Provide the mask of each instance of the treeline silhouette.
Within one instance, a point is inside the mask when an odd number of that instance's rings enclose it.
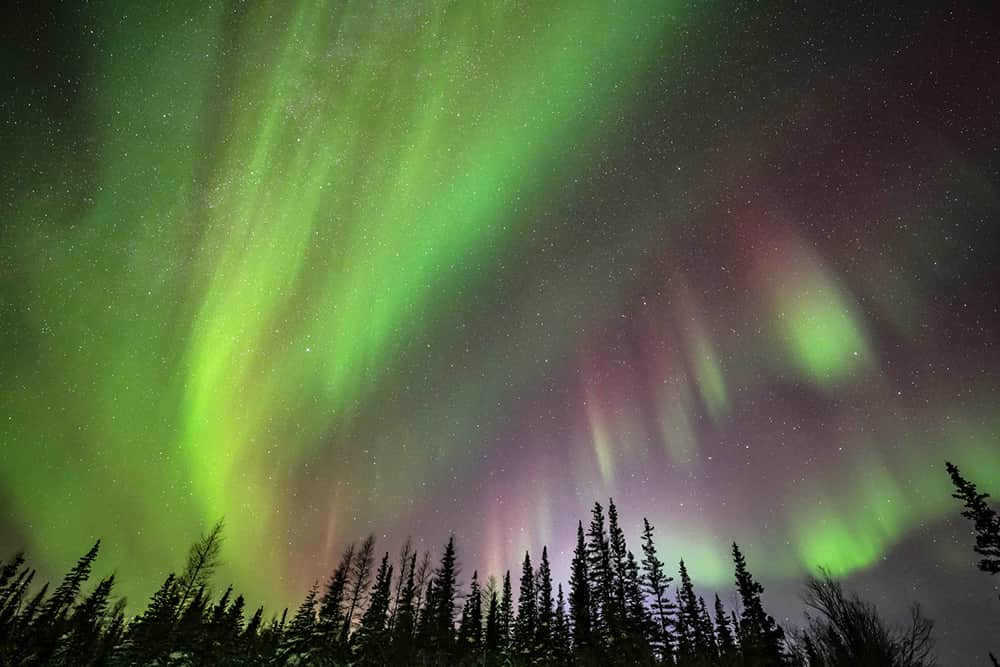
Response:
[[[229,588],[213,596],[209,583],[218,565],[223,532],[221,521],[191,547],[183,572],[169,575],[139,614],[127,618],[124,599],[113,601],[114,575],[104,578],[83,594],[101,543],[86,552],[51,593],[47,583],[31,594],[35,574],[21,553],[0,564],[0,665],[459,665],[669,665],[679,667],[803,666],[812,667],[868,666],[917,667],[933,664],[931,625],[915,604],[908,628],[890,628],[871,604],[846,593],[827,572],[807,580],[803,600],[807,609],[803,628],[786,632],[764,608],[762,585],[756,581],[738,544],[731,545],[736,602],[729,610],[717,594],[709,603],[695,589],[683,559],[678,564],[676,583],[656,551],[653,526],[644,519],[639,556],[628,547],[613,500],[606,508],[595,502],[587,528],[580,521],[567,589],[553,581],[547,549],[543,546],[536,567],[525,552],[515,596],[511,573],[483,580],[473,571],[467,586],[460,586],[456,542],[452,536],[436,563],[429,553],[418,554],[408,540],[395,559],[386,551],[379,557],[373,535],[347,547],[328,580],[314,584],[296,611],[265,619],[263,607],[248,615],[243,596]],[[979,492],[949,462],[948,471],[976,531],[981,570],[1000,572],[1000,520]]]

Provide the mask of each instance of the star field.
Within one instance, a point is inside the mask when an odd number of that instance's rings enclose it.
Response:
[[[143,600],[183,557],[187,543],[222,515],[227,523],[224,578],[272,608],[290,604],[330,570],[345,544],[374,531],[392,549],[408,535],[435,551],[455,532],[464,569],[499,573],[548,544],[557,578],[565,579],[577,521],[595,500],[613,497],[635,541],[644,515],[656,525],[664,560],[685,559],[699,585],[723,589],[732,583],[726,544],[738,540],[779,610],[798,621],[798,584],[821,565],[899,615],[914,598],[937,620],[943,665],[982,650],[988,631],[967,620],[992,601],[989,578],[979,574],[942,463],[950,459],[983,488],[1000,494],[1000,297],[997,292],[1000,52],[994,16],[983,8],[656,2],[346,3],[304,0],[284,3],[138,3],[22,8],[4,30],[0,251],[0,542],[59,573],[98,536],[129,597]]]

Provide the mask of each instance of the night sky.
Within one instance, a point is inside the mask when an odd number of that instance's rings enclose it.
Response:
[[[393,553],[408,534],[435,555],[454,530],[464,573],[500,573],[548,544],[558,578],[565,580],[577,522],[595,501],[614,497],[634,549],[643,515],[656,525],[663,560],[685,559],[698,587],[733,598],[727,544],[738,540],[779,622],[801,623],[800,584],[811,568],[826,566],[895,617],[914,599],[936,620],[941,662],[958,665],[981,659],[1000,618],[999,579],[976,571],[971,536],[942,465],[947,458],[983,488],[1000,494],[1000,25],[986,3],[860,4],[617,2],[301,2],[274,3],[134,2],[21,6],[5,9],[0,117],[0,558],[21,547],[47,577],[59,576],[98,537],[105,539],[98,570],[117,571],[122,591],[138,604],[182,564],[188,543],[222,515],[227,523],[226,565],[217,577],[272,609],[297,604],[314,579],[325,579],[345,545],[373,531]]]

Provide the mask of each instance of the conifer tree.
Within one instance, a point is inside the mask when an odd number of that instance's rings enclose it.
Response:
[[[474,570],[470,584],[470,590],[463,607],[459,632],[459,652],[464,655],[471,656],[478,656],[481,650],[482,638],[482,598],[478,578],[478,572]]]
[[[587,536],[587,561],[588,575],[590,579],[591,629],[592,644],[595,651],[600,652],[608,644],[611,628],[616,626],[613,613],[612,600],[613,579],[609,541],[605,529],[605,520],[602,506],[595,502],[592,512],[592,517]]]
[[[365,664],[384,664],[387,656],[386,648],[387,626],[393,566],[389,562],[389,553],[385,552],[375,577],[375,582],[371,592],[368,608],[362,617],[357,636],[356,652],[361,658],[361,662]]]
[[[163,656],[169,654],[176,615],[180,600],[180,594],[175,576],[172,572],[153,595],[149,604],[145,610],[131,625],[128,632],[129,638],[127,652],[135,664],[154,664]]]
[[[388,630],[391,631],[395,622],[400,599],[404,585],[408,577],[407,569],[409,568],[412,557],[415,553],[412,546],[412,541],[410,537],[407,537],[399,553],[399,565],[397,581],[395,591],[390,609],[390,614],[388,622]]]
[[[223,664],[227,662],[232,663],[240,653],[241,643],[241,638],[244,628],[245,597],[240,593],[226,609],[221,621],[220,633],[224,658]]]
[[[179,598],[176,611],[178,616],[191,599],[196,591],[203,588],[207,590],[211,578],[221,561],[221,550],[223,535],[224,523],[223,519],[219,519],[210,530],[190,546],[185,570],[177,580],[177,585]]]
[[[111,664],[113,656],[121,649],[123,639],[125,635],[125,608],[126,600],[120,597],[105,615],[104,627],[94,657],[93,664],[99,666]]]
[[[956,491],[952,496],[965,504],[962,515],[973,522],[976,539],[974,551],[982,557],[978,565],[979,569],[990,574],[1000,573],[1000,517],[986,501],[990,494],[979,492],[975,484],[963,478],[958,468],[950,462],[946,462],[946,467]]]
[[[200,577],[204,583],[192,591],[172,573],[133,622],[126,627],[122,600],[109,611],[114,576],[101,580],[89,595],[77,600],[97,552],[98,544],[69,572],[51,597],[46,586],[25,605],[26,589],[34,576],[21,555],[0,564],[0,665],[41,664],[66,665],[341,664],[501,665],[670,665],[674,667],[770,667],[787,664],[782,631],[762,607],[762,586],[753,579],[738,545],[733,545],[736,585],[743,605],[740,617],[727,612],[717,594],[712,609],[696,594],[685,564],[681,561],[676,608],[669,603],[669,579],[655,551],[652,526],[644,519],[642,565],[627,547],[612,503],[607,533],[600,505],[595,503],[589,543],[580,521],[570,575],[569,614],[562,584],[553,585],[547,546],[535,571],[527,551],[523,560],[516,620],[509,570],[499,591],[493,577],[483,591],[473,571],[457,630],[454,621],[458,567],[453,537],[425,587],[418,584],[430,567],[418,567],[416,552],[404,546],[400,582],[393,583],[393,568],[387,551],[374,574],[362,550],[347,549],[321,595],[317,581],[286,626],[287,608],[279,620],[265,621],[260,607],[244,627],[244,599],[229,587],[214,604],[207,587],[212,558],[202,540],[185,582]],[[931,622],[915,610],[912,628],[896,633],[879,619],[873,607],[855,598],[846,598],[835,581],[812,582],[807,604],[821,613],[789,648],[815,667],[846,664],[926,665],[930,662]],[[598,598],[597,609],[610,615],[615,632],[599,644],[593,632],[594,596]],[[345,644],[330,644],[327,626],[347,635]],[[972,487],[971,503],[984,500]],[[607,577],[595,576],[592,565],[608,573]],[[617,565],[623,549],[624,566]]]
[[[535,648],[534,655],[536,660],[545,663],[551,662],[554,652],[553,637],[555,617],[553,605],[553,589],[550,564],[547,553],[547,547],[543,546],[542,554],[538,572],[536,592],[537,598],[536,613]]]
[[[217,631],[223,627],[226,611],[229,605],[229,600],[233,592],[232,586],[228,586],[227,588],[208,614],[209,618],[208,620],[209,628]]]
[[[34,576],[34,571],[24,566],[25,560],[24,554],[19,552],[9,561],[4,563],[0,571],[0,642],[4,641],[13,633],[16,616],[18,612],[26,590]]]
[[[619,524],[617,509],[612,499],[609,499],[608,510],[608,543],[611,560],[612,603],[613,611],[609,618],[617,627],[608,629],[616,636],[620,642],[625,628],[623,627],[627,612],[626,608],[627,548],[624,534]]]
[[[488,596],[489,598],[484,638],[484,651],[485,661],[487,665],[492,665],[496,664],[500,653],[500,617],[499,602],[495,585],[489,588]]]
[[[63,663],[68,661],[85,664],[93,660],[100,643],[102,627],[115,577],[112,575],[101,580],[95,588],[74,610],[68,624],[68,635],[63,639],[64,653]]]
[[[557,585],[557,594],[554,618],[552,648],[552,663],[556,665],[569,665],[572,661],[572,650],[571,635],[562,584]]]
[[[209,602],[207,591],[202,587],[195,592],[175,623],[174,641],[175,645],[193,653],[199,653],[202,649],[202,644],[206,642],[205,631],[205,620],[206,608]]]
[[[573,643],[575,654],[583,660],[590,660],[593,645],[592,628],[592,607],[590,597],[590,578],[588,572],[587,549],[581,520],[578,525],[576,546],[571,564],[570,591],[569,595],[570,615],[572,623]]]
[[[294,655],[296,660],[309,660],[313,647],[313,641],[317,618],[316,609],[318,594],[318,582],[314,582],[303,601],[298,608],[283,636],[282,644],[279,653],[286,662]]]
[[[16,575],[27,570],[23,568],[25,561],[25,557],[23,552],[17,552],[10,561],[4,561],[0,567],[0,607],[6,606],[11,594],[17,587],[14,583]]]
[[[642,540],[643,560],[642,558],[643,576],[642,581],[644,589],[651,602],[654,619],[653,645],[661,661],[666,662],[671,661],[673,654],[673,640],[670,629],[676,609],[669,599],[668,590],[673,578],[666,574],[663,563],[657,556],[653,535],[654,528],[645,517],[642,522],[644,526]]]
[[[738,615],[735,610],[730,611],[730,626],[732,629],[734,643],[739,651],[739,638],[741,635],[741,629]]]
[[[680,560],[679,568],[680,584],[678,590],[678,639],[681,650],[680,657],[689,660],[695,657],[707,656],[710,652],[709,637],[705,635],[704,625],[701,621],[701,617],[698,599],[684,561]]]
[[[354,559],[354,544],[352,543],[345,549],[339,562],[328,582],[319,603],[317,629],[320,639],[328,653],[335,652],[345,620],[344,607],[348,581]]]
[[[424,642],[429,636],[429,625],[427,599],[431,591],[432,575],[431,559],[429,551],[425,551],[416,570],[414,577],[414,599],[413,603],[414,613],[414,638]]]
[[[695,648],[692,634],[686,619],[687,614],[684,613],[684,602],[681,590],[683,583],[677,587],[675,592],[676,602],[675,606],[677,610],[674,622],[674,635],[676,642],[676,649],[675,653],[678,665],[682,665],[686,664],[695,656]]]
[[[246,626],[243,633],[242,640],[244,651],[244,661],[247,662],[251,661],[253,657],[257,655],[259,651],[258,643],[263,621],[263,614],[264,610],[261,605],[255,612]]]
[[[422,651],[430,651],[434,633],[434,625],[436,617],[435,612],[435,581],[430,577],[425,587],[424,600],[417,614],[417,621],[415,631],[415,649]]]
[[[707,606],[703,597],[699,597],[698,612],[698,617],[699,635],[704,638],[705,646],[705,652],[710,660],[715,661],[718,657],[718,649],[716,641],[715,632]]]
[[[374,549],[375,537],[371,533],[363,542],[352,558],[348,581],[347,609],[341,629],[339,641],[342,646],[347,643],[351,632],[354,619],[354,614],[363,595],[367,590],[370,583],[374,562]]]
[[[42,634],[51,636],[53,632],[61,632],[61,625],[80,592],[82,586],[89,577],[93,563],[97,556],[100,546],[99,539],[87,553],[82,556],[66,575],[52,595],[43,606],[36,623]]]
[[[25,631],[32,627],[43,604],[47,596],[49,585],[47,581],[32,598],[16,620],[16,630]]]
[[[431,558],[429,551],[425,551],[414,574],[415,592],[414,604],[415,608],[419,608],[423,605],[426,595],[426,589],[432,577]]]
[[[454,643],[454,625],[457,567],[456,550],[453,536],[450,536],[439,566],[435,571],[433,581],[433,595],[428,594],[428,605],[433,615],[431,628],[430,646],[437,659],[447,661]]]
[[[491,574],[487,578],[485,584],[481,588],[482,603],[484,608],[484,624],[488,610],[490,598],[495,595],[497,599],[498,609],[499,614],[499,603],[502,583],[495,574]]]
[[[12,560],[4,565],[3,570],[0,574],[0,645],[8,641],[12,642],[17,635],[20,626],[28,626],[33,619],[37,606],[29,607],[32,615],[28,616],[23,612],[18,616],[27,591],[35,576],[35,570],[24,566],[25,560],[23,554],[18,553]],[[42,590],[47,591],[47,583]],[[0,651],[0,660],[4,656]]]
[[[513,639],[513,654],[521,661],[525,663],[531,662],[534,653],[537,624],[537,603],[535,589],[535,577],[531,562],[529,553],[525,552],[520,582],[517,617],[515,623]]]
[[[784,639],[784,634],[773,618],[764,611],[761,598],[764,589],[750,574],[745,560],[737,544],[733,543],[732,551],[735,568],[736,585],[743,608],[740,621],[740,647],[745,659],[752,661],[763,666],[784,664],[784,656],[782,646]]]
[[[259,634],[258,644],[260,648],[258,655],[262,658],[270,658],[269,662],[281,662],[278,658],[279,651],[287,628],[288,607],[283,609],[280,617],[272,618],[265,628]]]
[[[512,589],[509,570],[507,570],[504,576],[499,616],[499,644],[501,653],[506,656],[511,655],[512,634],[514,627],[514,614],[512,594]]]
[[[412,660],[414,649],[414,637],[416,618],[416,612],[415,608],[416,594],[415,574],[416,570],[416,553],[411,553],[405,583],[400,594],[396,609],[396,618],[391,630],[392,655],[396,664],[407,664]]]
[[[288,613],[288,607],[284,608],[280,617],[272,616],[267,622],[263,623],[255,641],[256,649],[256,661],[249,664],[261,665],[282,664],[279,655],[279,651],[285,630]]]
[[[729,619],[725,611],[721,600],[718,594],[716,594],[714,607],[715,611],[715,631],[720,657],[725,665],[735,659],[736,649],[733,632],[731,630],[729,624]]]
[[[638,564],[632,552],[627,551],[624,584],[626,605],[625,612],[625,648],[627,653],[636,664],[652,664],[655,660],[652,642],[655,632],[655,625],[645,605]]]

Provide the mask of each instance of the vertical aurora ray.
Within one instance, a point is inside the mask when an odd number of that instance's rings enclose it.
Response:
[[[589,395],[588,400],[587,417],[594,456],[601,479],[606,487],[614,482],[616,449],[616,444],[612,438],[606,418],[602,413],[601,408],[598,404],[596,397]]]
[[[784,345],[784,356],[801,375],[819,386],[834,387],[870,369],[874,359],[863,319],[852,299],[836,282],[835,278],[826,271],[820,258],[806,249],[805,245],[790,237],[778,241],[761,265],[761,282],[774,318],[776,338]]]
[[[657,391],[656,398],[659,406],[658,413],[661,440],[666,448],[673,462],[689,464],[694,460],[697,444],[692,421],[694,413],[694,399],[690,387],[685,379],[663,381],[662,388]]]
[[[245,552],[280,530],[282,507],[301,465],[349,426],[360,405],[394,372],[401,347],[424,335],[424,325],[453,302],[469,272],[490,271],[524,221],[520,211],[549,186],[578,170],[572,145],[595,135],[671,27],[658,2],[631,4],[628,9],[562,2],[529,9],[516,4],[481,7],[443,2],[415,7],[386,2],[367,7],[308,0],[273,11],[262,8],[175,10],[172,16],[143,11],[94,17],[95,22],[119,20],[99,55],[96,119],[111,121],[99,141],[105,197],[94,202],[81,234],[85,254],[56,260],[64,272],[75,265],[82,276],[99,277],[88,266],[113,236],[127,263],[111,279],[52,299],[81,310],[73,324],[90,320],[84,313],[105,301],[102,284],[114,285],[99,349],[88,352],[94,366],[115,365],[90,406],[95,416],[112,415],[102,435],[107,448],[87,453],[85,460],[157,440],[164,457],[142,477],[136,462],[119,471],[123,501],[135,491],[130,482],[167,467],[156,479],[164,494],[184,488],[185,505],[172,514],[176,526],[226,516],[234,552]],[[152,345],[121,355],[112,339],[118,329]],[[69,215],[41,201],[23,203],[22,217]],[[81,537],[62,526],[44,542],[75,544]],[[270,550],[254,568],[279,566],[277,552]],[[135,520],[158,513],[150,505]],[[46,507],[32,509],[44,523]],[[26,226],[23,246],[34,242]],[[150,58],[152,74],[139,64]]]
[[[676,317],[683,332],[687,349],[687,360],[700,395],[707,412],[713,420],[718,421],[723,418],[728,408],[728,398],[723,369],[707,329],[693,302],[688,290],[681,290],[678,296],[679,303]]]
[[[194,296],[197,307],[186,364],[190,374],[184,401],[185,425],[182,441],[206,518],[215,512],[235,517],[234,533],[253,543],[268,535],[272,464],[259,452],[273,441],[298,443],[275,460],[294,467],[330,431],[350,420],[350,411],[391,371],[402,334],[420,337],[420,325],[439,304],[447,303],[454,280],[500,253],[517,224],[509,213],[516,200],[533,198],[570,135],[591,132],[631,69],[622,60],[641,56],[659,29],[650,6],[635,5],[612,21],[597,7],[558,6],[545,21],[520,15],[510,8],[495,12],[448,3],[411,14],[388,2],[372,11],[346,8],[336,12],[337,32],[324,29],[330,11],[321,3],[304,3],[286,25],[269,26],[280,46],[268,78],[246,77],[263,97],[256,115],[238,107],[221,124],[238,128],[227,140],[213,192],[206,240],[200,246],[204,291]],[[342,76],[322,66],[324,48],[358,56]],[[295,404],[320,396],[317,413],[302,421]],[[241,502],[247,493],[262,499],[244,525]],[[295,416],[290,424],[270,406],[278,399]],[[271,22],[270,16],[249,15],[246,23]],[[238,84],[230,99],[251,95]],[[521,28],[531,34],[526,40],[510,40]]]

